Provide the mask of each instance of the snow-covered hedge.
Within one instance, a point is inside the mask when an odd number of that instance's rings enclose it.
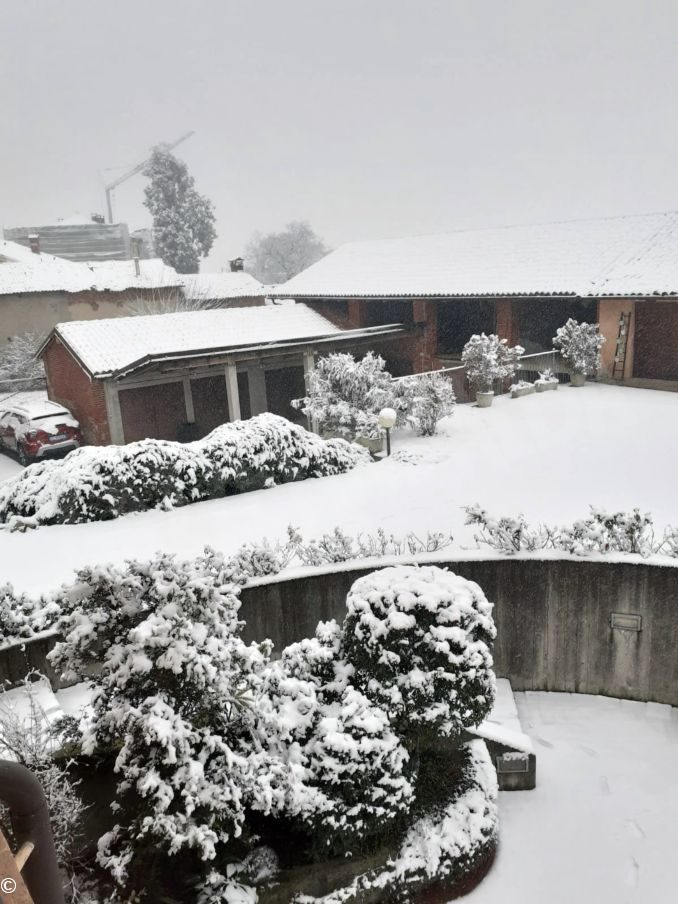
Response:
[[[62,523],[75,523],[112,519],[129,512],[182,505],[288,482],[342,473],[369,459],[366,450],[338,439],[326,441],[283,418],[270,414],[263,414],[250,419],[222,425],[202,440],[188,444],[156,440],[145,440],[121,446],[83,447],[61,460],[48,460],[33,465],[0,487],[0,521],[12,528]]]
[[[392,724],[410,746],[417,746],[422,737],[458,737],[464,729],[479,724],[491,710],[495,694],[495,683],[491,650],[496,631],[491,615],[492,607],[477,584],[436,566],[392,566],[362,577],[354,583],[347,597],[347,613],[344,625],[344,652],[354,671],[353,681],[367,697],[386,711]]]
[[[631,512],[609,512],[592,506],[589,517],[575,521],[572,525],[552,526],[541,524],[530,526],[523,515],[495,517],[479,506],[465,507],[467,524],[477,524],[480,529],[476,536],[476,540],[506,554],[543,549],[552,549],[578,556],[613,553],[635,554],[647,557],[654,555],[663,555],[674,558],[678,557],[678,529],[668,526],[660,536],[655,535],[652,515],[635,509]]]

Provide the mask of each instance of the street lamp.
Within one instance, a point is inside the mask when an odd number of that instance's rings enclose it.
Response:
[[[390,456],[391,452],[390,439],[390,431],[395,425],[397,418],[397,414],[395,410],[391,408],[383,408],[378,415],[378,423],[379,427],[385,430],[386,434],[387,452],[387,456]]]

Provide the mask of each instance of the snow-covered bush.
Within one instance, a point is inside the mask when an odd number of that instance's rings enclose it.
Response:
[[[473,335],[466,344],[462,352],[462,362],[466,369],[469,381],[481,392],[492,392],[495,381],[513,378],[524,349],[520,346],[509,347],[507,339],[501,339],[495,334],[487,335],[483,333]]]
[[[553,531],[540,524],[537,528],[531,528],[522,513],[515,517],[507,516],[496,518],[477,505],[464,507],[466,517],[465,524],[474,524],[480,526],[480,532],[474,536],[476,541],[484,543],[505,554],[513,554],[522,550],[531,551],[544,548],[553,542]]]
[[[360,361],[347,353],[333,353],[319,359],[307,376],[307,397],[295,400],[292,404],[318,425],[323,432],[335,434],[349,440],[359,437],[374,439],[382,435],[378,423],[378,414],[385,406],[392,406],[394,391],[392,377],[385,369],[385,360],[370,350]]]
[[[222,425],[202,440],[188,444],[156,440],[145,440],[121,446],[83,447],[62,460],[48,460],[35,464],[4,484],[0,490],[0,521],[12,526],[83,522],[112,519],[128,512],[176,506],[293,481],[342,473],[369,459],[366,450],[338,439],[326,441],[283,418],[270,414],[263,414],[254,418]]]
[[[478,585],[446,570],[433,566],[392,566],[363,577],[354,583],[348,595],[343,643],[346,659],[354,668],[353,682],[368,698],[387,712],[391,723],[410,749],[427,737],[458,737],[464,729],[480,723],[490,711],[494,700],[495,684],[492,669],[492,645],[496,633],[491,613],[492,608]]]
[[[265,690],[259,705],[261,742],[268,749],[268,758],[263,761],[256,798],[273,809],[296,818],[309,830],[317,856],[361,849],[375,836],[382,836],[408,810],[413,797],[408,753],[391,727],[386,712],[366,698],[351,682],[352,667],[342,658],[342,629],[334,622],[319,624],[315,637],[286,647],[280,661],[271,664],[265,676]]]
[[[414,428],[418,435],[430,436],[435,435],[438,421],[453,413],[456,400],[451,380],[438,372],[420,376],[414,375],[395,382],[397,397],[403,410],[408,424]]]
[[[556,542],[558,547],[575,555],[582,556],[594,552],[604,553],[615,552],[638,554],[646,556],[660,549],[663,544],[655,541],[651,513],[643,513],[637,508],[630,513],[624,512],[609,513],[604,510],[591,507],[591,515],[587,518],[576,521],[571,527],[562,527],[558,533]]]
[[[600,350],[606,339],[601,335],[597,324],[581,323],[570,317],[565,325],[559,328],[553,340],[554,346],[560,349],[564,358],[568,361],[573,373],[589,376],[595,375],[600,368]]]
[[[5,643],[19,639],[29,638],[35,634],[53,627],[58,619],[60,612],[59,606],[53,601],[42,598],[34,600],[23,593],[16,593],[10,584],[0,585],[0,646]]]
[[[211,551],[188,563],[163,554],[146,563],[129,562],[122,568],[110,565],[80,570],[74,585],[65,588],[60,601],[64,612],[58,628],[64,639],[50,655],[53,665],[71,679],[91,679],[94,684],[92,721],[83,738],[83,752],[113,751],[118,778],[115,809],[119,822],[100,839],[98,860],[125,891],[147,886],[159,857],[191,851],[198,860],[210,861],[216,854],[217,846],[242,832],[249,764],[242,751],[241,734],[247,731],[256,677],[265,664],[267,647],[246,646],[240,638],[238,586],[226,561]]]

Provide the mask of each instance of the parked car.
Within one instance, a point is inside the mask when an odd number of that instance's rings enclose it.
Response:
[[[0,403],[0,448],[15,452],[21,463],[25,465],[48,456],[70,451],[81,446],[84,442],[78,421],[62,406],[45,398],[25,400],[21,399],[12,404],[12,398]]]

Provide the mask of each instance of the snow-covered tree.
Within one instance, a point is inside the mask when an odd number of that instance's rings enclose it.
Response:
[[[212,309],[218,308],[223,306],[222,302],[194,292],[189,295],[181,287],[166,289],[154,289],[149,293],[130,299],[125,305],[125,311],[133,316],[146,316],[170,313],[179,313]]]
[[[189,175],[186,164],[179,160],[162,144],[154,149],[144,173],[150,181],[145,190],[145,205],[152,215],[156,250],[164,262],[173,267],[180,273],[198,273],[200,259],[208,254],[216,237],[214,212],[211,201],[196,191],[193,177]]]
[[[321,430],[352,441],[356,436],[375,438],[382,434],[378,424],[378,415],[381,409],[392,404],[395,392],[391,375],[385,369],[385,360],[370,350],[362,359],[357,360],[350,353],[333,353],[319,359],[307,377],[307,397],[293,401],[293,406],[301,410],[310,420],[316,422]]]
[[[373,703],[385,710],[393,727],[411,750],[428,736],[458,737],[463,729],[479,724],[490,711],[494,700],[495,682],[492,666],[492,644],[496,633],[491,613],[492,607],[478,585],[451,572],[434,566],[392,566],[365,576],[354,583],[348,595],[343,641],[344,656],[354,669],[352,681]]]
[[[451,380],[442,374],[433,373],[420,376],[414,375],[398,381],[394,383],[399,400],[403,403],[406,409],[406,419],[419,435],[431,436],[436,433],[438,421],[453,413],[456,398]]]
[[[160,892],[154,885],[167,855],[190,854],[201,862],[215,858],[218,846],[242,831],[249,766],[240,737],[247,728],[257,673],[264,667],[267,648],[245,645],[240,638],[238,586],[230,567],[221,556],[208,550],[203,557],[185,563],[163,554],[146,563],[129,562],[122,568],[110,565],[82,570],[60,600],[64,612],[58,628],[64,639],[53,650],[52,663],[69,677],[93,680],[93,717],[83,739],[84,754],[107,750],[116,754],[115,769],[119,776],[114,807],[118,821],[112,831],[100,838],[98,859],[125,892],[143,887],[151,894]]]
[[[359,849],[374,835],[382,835],[410,806],[414,792],[409,777],[409,755],[391,727],[386,712],[372,702],[351,683],[352,667],[342,659],[342,629],[334,622],[319,624],[315,637],[287,647],[279,662],[272,663],[267,672],[260,710],[262,743],[268,747],[269,758],[263,762],[256,799],[301,820],[311,834],[315,851],[321,855]]]
[[[45,373],[43,363],[36,355],[40,343],[37,335],[30,332],[14,336],[0,352],[0,399],[9,393],[45,388]]]
[[[565,325],[559,328],[553,340],[554,346],[560,349],[564,358],[568,361],[573,373],[588,376],[594,376],[600,368],[601,359],[600,351],[606,339],[601,335],[597,324],[581,323],[570,317]]]
[[[476,386],[480,392],[491,392],[495,381],[513,378],[524,349],[520,346],[509,347],[507,339],[502,339],[495,334],[488,335],[483,333],[473,335],[466,344],[462,352],[462,362],[466,369],[470,382]]]
[[[263,283],[268,285],[284,283],[325,256],[330,250],[315,233],[307,221],[294,221],[287,224],[281,232],[265,234],[255,233],[248,244],[245,253],[246,267],[248,271]]]

